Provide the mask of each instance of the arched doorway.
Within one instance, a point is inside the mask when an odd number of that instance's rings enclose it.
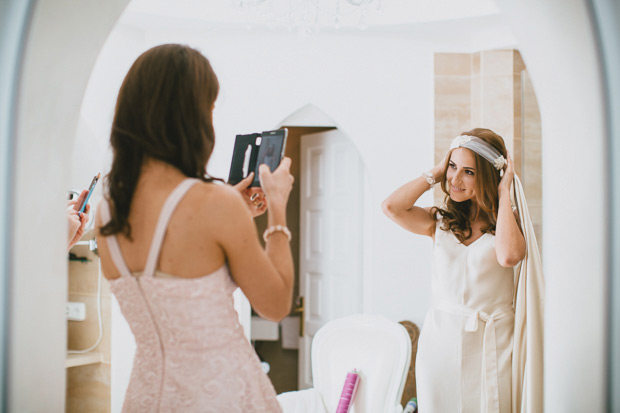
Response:
[[[279,126],[288,129],[286,155],[293,159],[291,171],[296,180],[287,211],[287,222],[293,234],[291,245],[296,269],[296,278],[294,294],[296,306],[292,314],[281,323],[281,335],[275,340],[261,340],[257,330],[265,323],[254,318],[252,339],[261,358],[271,366],[269,374],[277,393],[311,387],[310,366],[310,348],[313,334],[328,320],[363,311],[363,285],[364,182],[365,174],[360,155],[353,143],[324,112],[312,105],[306,105],[283,120]],[[259,217],[256,222],[259,234],[266,228],[266,217]]]

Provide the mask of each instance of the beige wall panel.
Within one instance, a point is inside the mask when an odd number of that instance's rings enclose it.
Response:
[[[96,291],[88,295],[82,294],[69,294],[69,301],[82,302],[86,304],[86,319],[83,321],[68,321],[68,349],[80,350],[87,348],[93,345],[99,336],[99,332],[97,310],[97,298]],[[110,299],[101,299],[101,307],[103,323],[103,337],[100,343],[93,351],[102,353],[104,361],[110,361],[110,347],[111,343],[110,336],[111,332],[110,328],[111,322],[111,304]]]
[[[470,80],[471,86],[470,104],[471,120],[471,128],[482,126],[482,77],[479,75],[473,75]]]
[[[435,76],[435,101],[441,100],[449,102],[465,103],[469,105],[469,97],[471,90],[470,76]]]
[[[522,138],[514,138],[513,141],[513,151],[508,153],[512,157],[516,174],[522,177],[523,175],[523,167],[524,169],[523,160],[523,155],[524,157],[523,151]]]
[[[514,135],[515,139],[518,138],[523,137],[522,124],[522,115],[523,110],[522,105],[522,87],[521,72],[513,74],[513,110],[514,116]]]
[[[71,368],[67,372],[67,388],[66,413],[76,412],[103,413],[109,413],[111,409],[110,396],[110,364],[94,364]]]
[[[470,89],[471,87],[469,77],[457,76],[442,76],[435,79],[435,134],[437,139],[451,139],[464,128],[467,129],[469,125],[471,116],[470,111]]]
[[[540,145],[533,145],[526,142],[525,146],[524,161],[525,173],[522,174],[526,193],[528,200],[540,200],[542,192],[541,189],[541,171],[540,169],[542,161],[542,153]]]
[[[508,75],[484,75],[482,79],[483,84],[482,101],[482,127],[491,129],[503,137],[509,151],[513,152],[514,122],[513,99],[513,74]]]
[[[519,73],[524,70],[526,70],[526,67],[519,51],[517,50],[513,50],[513,69],[514,73]]]
[[[472,76],[481,74],[481,53],[479,52],[471,54],[471,63],[472,67],[471,68],[471,72]]]
[[[99,267],[98,262],[98,257],[94,252],[90,251],[87,245],[77,245],[72,248],[71,252],[79,256],[89,258],[89,262],[70,261],[68,265],[68,270],[69,274],[68,281],[68,294],[91,294],[97,291]],[[109,298],[111,294],[108,282],[104,278],[101,283],[102,289],[102,297]],[[83,241],[91,238],[87,233],[82,239]]]
[[[483,76],[492,75],[510,75],[514,73],[513,68],[513,50],[493,50],[489,51],[485,51],[481,52],[481,71]]]
[[[447,75],[451,76],[458,75],[462,75],[469,76],[471,68],[471,54],[455,53],[439,53],[435,54],[434,63],[434,71],[436,76]]]

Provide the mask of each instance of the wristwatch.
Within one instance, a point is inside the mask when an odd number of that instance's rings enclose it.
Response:
[[[431,187],[435,185],[437,183],[433,175],[430,171],[428,171],[421,174],[424,176],[427,182]]]

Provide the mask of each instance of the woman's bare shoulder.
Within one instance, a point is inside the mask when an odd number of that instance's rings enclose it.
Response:
[[[203,201],[210,200],[210,198],[215,198],[221,202],[233,202],[242,200],[241,194],[230,185],[221,183],[205,182],[201,182],[195,186],[194,197],[202,200]]]
[[[241,195],[235,188],[227,184],[211,183],[202,182],[197,184],[195,189],[188,194],[188,200],[192,205],[192,209],[197,213],[204,213],[213,216],[214,214],[221,215],[227,215],[236,213],[247,208]]]
[[[200,183],[193,191],[185,210],[194,230],[204,234],[211,234],[209,237],[221,245],[237,244],[239,237],[246,236],[255,228],[248,208],[241,194],[233,186],[222,184]]]

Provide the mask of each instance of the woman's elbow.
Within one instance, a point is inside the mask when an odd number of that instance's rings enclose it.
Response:
[[[279,322],[291,313],[291,300],[288,301],[288,302],[281,306],[278,310],[274,315],[273,321]]]
[[[393,203],[391,202],[389,198],[387,198],[381,203],[383,213],[390,218],[395,216],[395,212]]]
[[[262,311],[260,314],[262,317],[270,321],[279,322],[283,319],[290,314],[292,302],[292,299],[289,299],[278,302],[274,302],[272,306],[268,309],[266,311]]]
[[[520,263],[525,256],[519,252],[511,252],[513,253],[502,254],[498,254],[498,263],[503,267],[510,268],[514,267]]]

